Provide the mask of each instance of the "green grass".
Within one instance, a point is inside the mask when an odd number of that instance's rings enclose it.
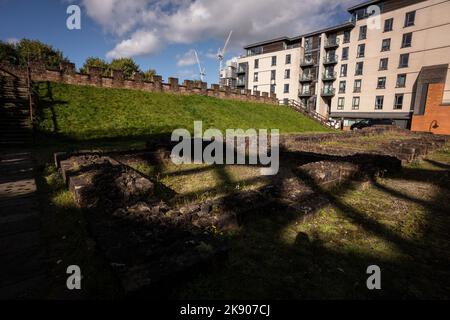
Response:
[[[39,83],[40,101],[39,131],[45,135],[49,135],[81,141],[110,138],[148,137],[153,135],[170,134],[175,128],[184,128],[193,131],[193,121],[202,120],[204,128],[217,128],[221,130],[232,128],[279,129],[281,133],[322,132],[328,132],[328,129],[296,112],[287,107],[219,99],[197,95],[186,96],[162,93],[152,93],[134,90],[99,88],[51,83]]]

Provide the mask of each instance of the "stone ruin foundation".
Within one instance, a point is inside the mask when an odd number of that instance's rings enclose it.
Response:
[[[93,237],[99,250],[115,271],[126,294],[137,294],[162,285],[167,285],[191,272],[198,272],[200,268],[225,259],[228,249],[227,240],[218,234],[239,230],[243,221],[250,220],[253,214],[295,214],[306,219],[318,209],[329,203],[326,191],[338,185],[355,181],[367,181],[378,175],[401,170],[401,163],[421,158],[431,151],[441,147],[448,141],[448,137],[402,133],[412,135],[407,139],[388,141],[377,150],[366,152],[319,145],[322,141],[345,141],[345,139],[380,134],[380,128],[353,133],[322,135],[292,135],[282,137],[279,174],[272,177],[269,184],[256,190],[243,192],[234,192],[221,198],[179,205],[169,205],[156,191],[165,187],[131,168],[127,163],[141,159],[148,161],[167,161],[171,143],[149,142],[149,149],[137,152],[101,154],[97,153],[55,154],[55,160],[67,185],[74,195],[77,204],[88,212],[86,217]]]

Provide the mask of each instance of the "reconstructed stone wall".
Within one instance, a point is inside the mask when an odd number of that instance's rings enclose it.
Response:
[[[31,72],[31,77],[33,81],[47,81],[77,85],[84,85],[97,87],[116,88],[147,91],[150,92],[160,92],[189,95],[194,94],[209,96],[224,99],[272,104],[278,104],[276,94],[256,91],[252,94],[250,90],[233,90],[227,86],[221,87],[217,84],[211,84],[211,88],[207,88],[207,83],[203,82],[199,83],[186,79],[182,85],[177,78],[169,77],[166,84],[160,75],[155,75],[151,81],[144,80],[143,73],[136,73],[131,80],[125,79],[122,70],[113,70],[111,77],[105,77],[103,68],[97,67],[90,67],[87,74],[79,73],[75,71],[75,65],[72,63],[62,64],[58,70],[48,70],[43,63],[36,63],[30,66]],[[0,68],[12,73],[20,77],[26,78],[27,74],[27,69],[11,65],[1,64]]]

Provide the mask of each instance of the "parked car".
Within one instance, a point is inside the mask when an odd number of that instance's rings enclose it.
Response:
[[[367,119],[363,120],[353,124],[350,128],[352,130],[357,130],[362,129],[368,127],[379,125],[395,125],[395,121],[391,119]]]

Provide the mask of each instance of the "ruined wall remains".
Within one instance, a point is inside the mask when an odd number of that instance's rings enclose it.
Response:
[[[159,92],[190,95],[194,94],[215,97],[221,99],[255,102],[269,104],[278,104],[276,94],[256,91],[252,95],[250,90],[242,90],[232,89],[227,86],[220,87],[218,84],[211,84],[211,88],[207,88],[207,83],[203,82],[199,83],[186,79],[182,85],[177,78],[169,77],[167,83],[163,82],[162,76],[154,75],[151,81],[145,80],[142,73],[133,74],[133,79],[125,79],[122,70],[113,70],[110,77],[104,77],[104,68],[98,67],[90,67],[87,74],[76,72],[74,63],[69,63],[61,64],[58,70],[48,70],[43,63],[35,63],[30,66],[31,74],[32,81],[48,81],[76,85],[82,85],[109,88],[115,88],[137,90],[152,92]],[[2,64],[0,68],[25,79],[27,75],[27,69],[25,68],[12,65]]]

